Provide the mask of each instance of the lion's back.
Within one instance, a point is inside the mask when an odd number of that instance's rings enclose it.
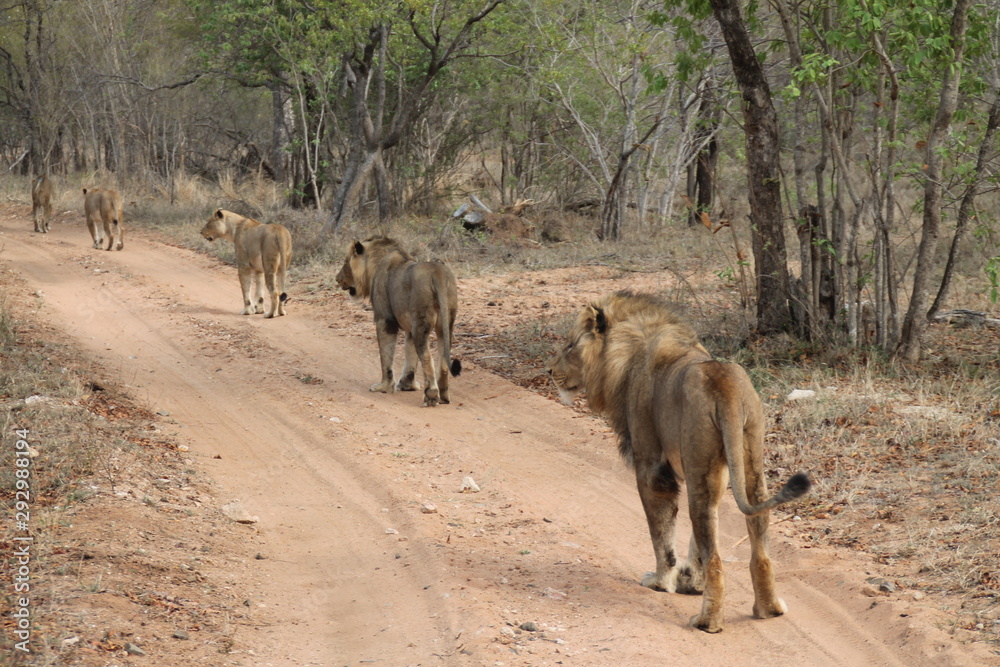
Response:
[[[448,320],[453,320],[457,309],[457,283],[451,270],[441,262],[404,260],[397,262],[382,261],[379,265],[375,278],[375,288],[372,293],[372,306],[378,311],[391,314],[400,322],[408,322],[415,317],[421,317],[436,322],[442,310],[446,310]]]
[[[109,189],[97,188],[85,191],[85,211],[87,215],[98,215],[107,220],[117,219],[120,215],[121,208],[122,208],[120,196],[117,190]]]
[[[51,200],[53,191],[51,180],[46,176],[40,176],[33,181],[32,190],[32,198],[34,206],[48,206]]]

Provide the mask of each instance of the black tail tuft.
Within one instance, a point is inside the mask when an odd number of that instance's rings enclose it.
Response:
[[[282,292],[279,298],[281,302],[285,302],[289,299],[287,293]]]
[[[803,495],[809,491],[812,485],[811,481],[807,474],[801,472],[793,475],[784,486],[779,493],[784,502],[795,499]]]
[[[460,359],[456,358],[452,360],[450,370],[452,377],[457,377],[461,374],[462,368]]]

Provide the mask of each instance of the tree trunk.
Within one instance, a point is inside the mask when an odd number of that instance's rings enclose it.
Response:
[[[22,173],[35,175],[48,174],[47,158],[42,129],[41,91],[45,72],[45,64],[44,11],[39,2],[27,2],[23,4],[24,20],[24,37],[25,77],[22,104],[16,104],[29,132],[28,141],[29,157],[22,164]]]
[[[701,213],[711,213],[714,202],[714,179],[718,156],[718,146],[717,135],[721,119],[722,110],[717,101],[712,87],[713,81],[708,81],[703,87],[697,110],[696,130],[693,135],[693,145],[698,147],[697,156],[688,169],[688,195],[694,207],[689,214],[689,226],[701,225]]]
[[[747,150],[747,166],[751,217],[753,226],[752,235],[756,269],[757,307],[757,326],[760,333],[768,334],[786,330],[791,322],[789,306],[789,285],[780,193],[780,137],[777,117],[763,68],[755,53],[740,11],[740,3],[736,0],[711,0],[712,9],[722,29],[742,96]]]
[[[938,240],[941,218],[941,181],[942,161],[938,150],[944,140],[957,105],[968,13],[972,0],[956,0],[952,18],[950,38],[954,56],[946,66],[937,114],[929,136],[925,150],[926,170],[924,196],[924,212],[921,238],[918,249],[912,297],[904,321],[901,338],[897,353],[908,361],[914,362],[920,360],[922,341],[928,324],[927,320],[929,292]]]
[[[323,236],[340,229],[353,215],[364,185],[380,155],[380,150],[359,146],[351,154],[340,185],[336,194],[330,216],[327,220],[322,231]]]
[[[878,158],[875,164],[876,171],[873,175],[877,187],[880,179],[882,184],[880,195],[875,207],[874,269],[873,284],[875,303],[875,343],[884,350],[896,344],[899,336],[898,304],[896,295],[895,270],[895,261],[891,235],[894,224],[896,201],[895,195],[897,135],[899,112],[899,85],[896,68],[878,35],[873,35],[873,42],[884,71],[880,87],[880,99],[885,97],[885,80],[888,79],[888,109],[878,108],[875,115],[876,147],[875,154]],[[883,120],[880,114],[884,109],[888,115],[886,126],[885,154],[883,158],[880,126]]]
[[[956,227],[942,281],[936,298],[927,315],[929,320],[933,320],[938,312],[942,309],[948,297],[957,259],[958,250],[968,228],[968,222],[972,216],[973,206],[980,187],[987,174],[989,157],[993,150],[994,139],[1000,123],[1000,89],[997,90],[991,107],[986,128],[977,157],[977,163],[969,184],[961,202],[956,221]]]
[[[797,295],[798,301],[792,305],[801,315],[802,334],[812,341],[819,337],[819,284],[820,268],[817,242],[821,237],[821,215],[816,206],[809,204],[806,186],[806,158],[803,138],[806,127],[806,98],[802,93],[795,98],[791,131],[793,150],[794,182],[796,198],[796,208],[799,212],[797,223],[799,236],[800,276],[801,289]],[[801,68],[803,61],[801,52],[799,31],[784,0],[774,0],[773,4],[777,9],[788,46],[792,65]]]
[[[288,90],[287,81],[287,75],[282,74],[268,85],[272,96],[272,138],[270,154],[270,162],[277,183],[285,187],[292,185],[289,179],[290,171],[290,154],[287,150],[291,140],[294,122],[291,97]]]

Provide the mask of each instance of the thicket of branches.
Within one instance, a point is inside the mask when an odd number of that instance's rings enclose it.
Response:
[[[751,224],[760,330],[797,329],[804,337],[822,337],[836,321],[856,344],[867,340],[911,358],[919,356],[922,327],[945,303],[965,246],[995,248],[995,226],[976,206],[995,186],[995,132],[1000,120],[1000,28],[996,0],[975,5],[967,0],[822,0],[742,2],[731,0],[376,0],[7,0],[0,9],[0,165],[25,174],[94,172],[171,193],[176,175],[263,175],[284,187],[289,206],[319,208],[326,234],[355,217],[441,212],[470,192],[501,207],[526,199],[594,213],[602,240],[660,233],[671,224]],[[998,258],[974,268],[996,287]],[[793,221],[799,247],[786,251],[783,229]],[[748,175],[743,183],[717,178],[738,169]],[[898,245],[913,225],[913,249]]]

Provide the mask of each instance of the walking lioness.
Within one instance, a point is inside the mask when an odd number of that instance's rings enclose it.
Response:
[[[763,456],[764,418],[760,400],[746,372],[738,365],[715,360],[699,342],[692,328],[666,303],[651,295],[617,292],[594,302],[582,311],[563,348],[546,366],[565,403],[585,389],[590,408],[606,417],[618,435],[620,453],[633,466],[656,557],[656,571],[645,574],[642,585],[667,592],[703,593],[702,611],[690,620],[693,626],[711,633],[723,630],[724,573],[717,541],[717,510],[729,481],[739,510],[745,514],[750,543],[750,570],[754,593],[753,616],[764,619],[784,614],[788,608],[776,594],[772,567],[766,546],[770,509],[805,494],[812,483],[804,473],[795,474],[776,495],[770,497],[766,485]],[[680,485],[686,482],[692,534],[687,563],[678,568],[674,544]]]
[[[86,222],[93,240],[93,247],[99,250],[102,246],[105,234],[108,240],[107,250],[110,251],[114,245],[118,251],[123,249],[123,229],[121,200],[117,191],[97,188],[89,189],[84,188]]]
[[[32,183],[32,213],[35,232],[46,233],[50,230],[49,224],[52,212],[52,204],[53,190],[51,181],[48,177],[43,175],[36,178]],[[42,214],[41,224],[39,224],[38,215],[40,210]]]
[[[223,209],[217,209],[201,230],[201,235],[210,242],[217,238],[228,239],[234,243],[239,278],[244,306],[240,314],[247,315],[264,312],[266,318],[285,315],[285,303],[288,297],[284,290],[288,267],[292,257],[292,242],[290,233],[284,226],[275,223],[265,224]],[[270,297],[269,305],[265,312],[263,293],[265,283]]]
[[[386,393],[419,389],[415,378],[415,369],[418,359],[423,369],[424,381],[424,406],[450,402],[448,375],[458,376],[462,370],[460,360],[451,358],[452,336],[457,309],[457,283],[450,269],[443,262],[431,261],[417,262],[394,240],[380,235],[352,243],[342,267],[336,278],[338,285],[356,299],[371,299],[378,342],[382,372],[381,382],[371,385],[370,390]],[[398,384],[394,384],[393,367],[397,334],[400,329],[405,333],[404,365]],[[433,331],[437,335],[437,369],[430,351],[430,336]]]

